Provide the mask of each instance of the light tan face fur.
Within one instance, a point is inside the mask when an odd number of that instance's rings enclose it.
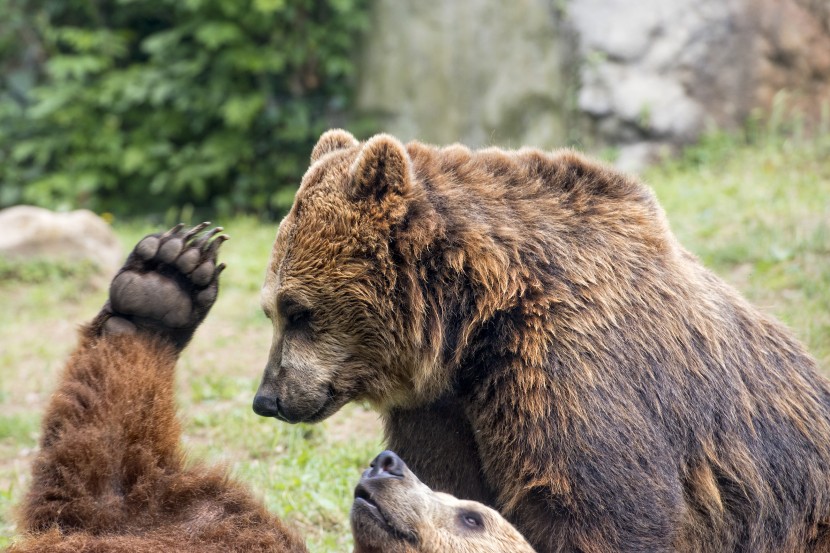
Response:
[[[497,512],[477,502],[460,500],[453,496],[432,491],[403,465],[402,476],[367,477],[372,469],[367,470],[356,490],[351,515],[351,522],[355,543],[355,553],[530,553],[534,551],[514,527]]]
[[[406,363],[407,352],[416,348],[401,341],[406,333],[390,331],[396,327],[399,307],[394,297],[395,269],[388,256],[389,228],[405,202],[400,193],[378,196],[360,189],[360,182],[355,176],[366,156],[373,154],[370,146],[360,147],[350,135],[336,136],[326,145],[328,132],[318,144],[291,211],[282,222],[278,231],[261,296],[261,303],[274,328],[270,355],[254,405],[256,413],[292,422],[316,422],[332,414],[349,401],[364,399],[380,404],[394,404],[397,398],[411,397],[413,363]]]

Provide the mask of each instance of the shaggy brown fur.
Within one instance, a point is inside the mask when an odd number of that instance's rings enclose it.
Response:
[[[138,553],[258,551],[305,553],[301,540],[252,498],[248,489],[229,479],[224,471],[200,465],[187,467],[180,446],[180,431],[174,403],[174,370],[177,354],[167,341],[144,334],[93,338],[87,328],[83,339],[91,339],[94,347],[82,347],[72,355],[45,417],[43,447],[34,467],[35,481],[20,516],[30,535],[8,553]],[[357,553],[534,553],[519,533],[497,513],[482,504],[430,491],[392,452],[383,452],[365,472],[357,488],[352,520]]]
[[[534,150],[473,152],[459,145],[441,149],[380,135],[362,144],[341,130],[322,136],[291,210],[279,228],[262,297],[263,308],[274,322],[275,340],[253,408],[259,413],[294,422],[323,420],[350,400],[369,399],[384,415],[390,446],[433,488],[489,501],[505,514],[540,552],[575,551],[801,552],[830,550],[830,387],[800,344],[780,325],[755,309],[678,245],[652,192],[639,182],[567,150],[549,154]]]
[[[180,430],[176,415],[174,392],[175,349],[162,339],[142,334],[106,337],[92,341],[72,355],[44,418],[41,449],[33,468],[34,481],[21,510],[20,525],[30,533],[28,539],[11,548],[11,552],[102,552],[243,551],[306,552],[303,542],[281,524],[245,487],[229,479],[223,470],[196,465],[188,467],[180,447]]]
[[[94,322],[83,329],[80,346],[70,358],[43,419],[40,451],[34,462],[32,485],[20,510],[19,525],[28,534],[9,551],[16,553],[101,552],[120,553],[262,551],[293,553],[306,552],[303,542],[257,501],[245,487],[229,479],[224,471],[199,465],[188,466],[181,449],[174,394],[174,369],[178,353],[204,318],[216,297],[218,271],[214,263],[218,242],[207,243],[211,232],[201,241],[176,229],[166,234],[146,237],[136,248],[112,284],[110,300]]]

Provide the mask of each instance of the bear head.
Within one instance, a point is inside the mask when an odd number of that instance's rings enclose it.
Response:
[[[312,152],[311,165],[302,180],[291,209],[279,226],[261,297],[262,308],[273,324],[273,338],[269,358],[254,404],[256,413],[290,422],[314,422],[322,420],[351,400],[367,400],[382,409],[431,395],[441,384],[431,368],[435,365],[424,346],[427,335],[421,314],[426,310],[421,297],[402,291],[412,289],[412,258],[429,245],[440,225],[421,187],[416,184],[409,155],[402,143],[389,135],[378,135],[362,144],[344,130],[325,132]],[[403,277],[410,281],[401,287]]]
[[[464,553],[533,553],[533,549],[515,528],[496,511],[478,502],[461,500],[451,495],[435,492],[420,481],[394,452],[386,451],[378,455],[362,476],[355,490],[350,519],[355,545],[355,553],[441,553],[449,551]]]

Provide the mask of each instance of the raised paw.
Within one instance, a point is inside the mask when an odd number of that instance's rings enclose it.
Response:
[[[186,346],[216,300],[220,275],[225,264],[216,264],[218,249],[228,236],[220,233],[223,228],[217,227],[203,233],[210,223],[205,222],[188,230],[180,224],[165,233],[146,236],[136,246],[121,269],[111,283],[109,300],[96,320],[99,335],[146,332],[166,337],[180,350]]]

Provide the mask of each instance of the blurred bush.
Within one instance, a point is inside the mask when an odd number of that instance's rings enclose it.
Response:
[[[122,214],[166,210],[172,205],[188,205],[224,213],[244,211],[277,213],[289,206],[315,140],[328,123],[348,111],[355,69],[353,55],[360,32],[368,23],[368,0],[5,0],[0,3],[0,206],[24,202],[53,208],[82,207]]]

